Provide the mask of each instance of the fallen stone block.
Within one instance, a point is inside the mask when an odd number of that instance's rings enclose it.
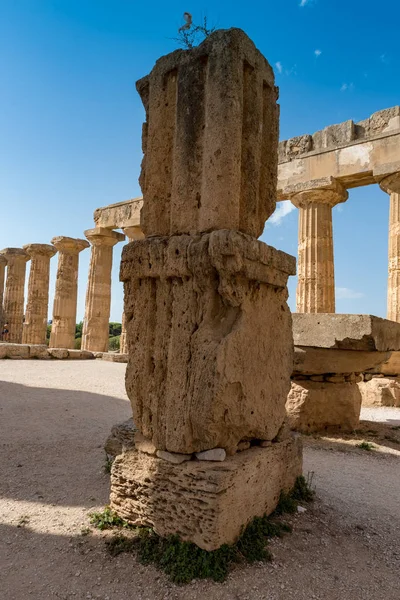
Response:
[[[378,378],[374,377],[368,381],[361,382],[358,384],[362,399],[362,406],[369,407],[377,406],[400,407],[400,382],[398,379],[388,378]]]

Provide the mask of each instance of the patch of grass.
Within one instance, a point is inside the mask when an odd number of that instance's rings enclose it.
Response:
[[[81,530],[81,536],[85,537],[86,536],[90,534],[91,534],[91,529],[88,527],[82,527]]]
[[[367,451],[371,451],[375,448],[374,444],[370,443],[371,442],[362,441],[361,443],[357,444],[356,443],[356,447]]]
[[[102,512],[94,512],[89,514],[90,519],[90,523],[95,527],[101,530],[111,529],[116,528],[135,529],[135,527],[131,525],[123,519],[116,514],[108,505]]]
[[[242,562],[253,563],[259,561],[269,561],[272,557],[267,546],[269,539],[293,531],[289,524],[279,521],[275,517],[286,512],[297,512],[298,501],[307,502],[314,498],[314,492],[311,488],[312,474],[307,480],[303,477],[298,478],[291,493],[282,494],[277,509],[272,517],[256,517],[247,525],[239,539],[234,545],[224,545],[214,551],[203,550],[193,543],[182,541],[176,534],[163,538],[157,535],[152,529],[131,527],[108,507],[101,513],[91,513],[91,523],[101,529],[129,527],[137,534],[131,537],[120,533],[106,541],[107,549],[112,556],[116,556],[123,552],[135,552],[142,564],[154,564],[164,571],[172,581],[178,584],[188,583],[194,579],[211,579],[217,582],[224,581],[234,563]]]

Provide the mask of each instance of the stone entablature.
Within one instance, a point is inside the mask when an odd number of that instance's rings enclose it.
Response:
[[[336,125],[332,125],[311,135],[307,134],[283,141],[279,143],[278,200],[289,199],[292,194],[310,188],[310,182],[314,182],[312,187],[324,187],[327,178],[337,178],[346,189],[378,182],[385,176],[400,170],[400,105],[374,113],[369,119],[355,123],[351,120]]]
[[[140,228],[140,213],[143,203],[143,198],[139,197],[98,208],[94,212],[94,220],[96,227],[100,227],[110,229],[123,229],[133,227]]]

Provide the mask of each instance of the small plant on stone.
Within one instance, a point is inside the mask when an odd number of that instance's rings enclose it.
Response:
[[[27,515],[23,515],[18,519],[17,526],[19,528],[23,527],[28,524],[29,524],[30,520],[30,517]]]
[[[209,27],[207,17],[204,17],[202,23],[198,25],[195,25],[192,20],[192,15],[186,11],[183,16],[185,24],[178,29],[178,38],[173,38],[178,44],[181,47],[188,50],[192,49],[206,39],[209,35],[215,31],[216,27]]]
[[[113,459],[109,457],[109,456],[106,452],[105,457],[103,468],[105,474],[110,474],[111,472],[111,468],[113,463]]]
[[[89,514],[90,522],[93,526],[101,530],[111,529],[116,528],[135,529],[135,527],[131,525],[123,519],[116,514],[108,505],[102,512],[94,512]]]
[[[366,441],[363,441],[358,444],[356,444],[357,447],[363,450],[370,451],[374,449],[375,448],[374,444],[371,443]]]

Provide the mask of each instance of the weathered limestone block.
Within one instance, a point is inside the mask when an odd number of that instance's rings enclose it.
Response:
[[[29,358],[31,359],[35,359],[48,360],[52,358],[48,351],[48,349],[47,345],[43,344],[37,344],[33,345],[29,345]]]
[[[135,443],[135,435],[137,431],[132,418],[131,418],[123,422],[113,426],[110,434],[106,441],[104,448],[107,455],[113,458],[125,451],[134,447]]]
[[[78,275],[79,253],[90,245],[86,240],[72,238],[64,236],[59,236],[52,239],[51,242],[57,249],[59,253],[58,260],[58,264],[51,333],[49,346],[52,348],[73,348],[75,339],[77,300],[77,287]]]
[[[321,376],[327,373],[361,373],[371,369],[380,369],[382,364],[389,360],[392,353],[388,352],[343,350],[338,348],[334,349],[326,348],[314,348],[310,346],[295,346],[294,373],[297,379],[298,374],[317,376]]]
[[[358,426],[361,406],[361,395],[357,383],[339,383],[317,382],[309,380],[292,381],[292,387],[286,405],[290,427],[295,430],[304,433],[331,430],[352,431]]]
[[[22,342],[28,344],[45,344],[47,332],[48,307],[49,291],[50,259],[57,251],[54,246],[45,244],[28,244],[23,247],[31,259],[28,289],[28,296],[24,320]]]
[[[370,407],[377,406],[400,407],[400,380],[393,378],[381,378],[373,377],[371,380],[358,383],[362,399],[362,406]]]
[[[276,201],[278,122],[277,92],[271,67],[249,38],[239,29],[215,31],[198,47],[190,51],[178,50],[158,60],[150,74],[136,84],[146,110],[146,122],[143,129],[143,146],[144,156],[140,181],[144,200],[141,216],[141,222],[145,235],[168,235],[204,232],[219,229],[238,230],[256,237],[261,235],[266,220],[274,212]]]
[[[85,236],[92,245],[86,296],[85,313],[82,337],[82,350],[104,352],[108,351],[109,337],[109,324],[111,300],[111,279],[113,246],[119,242],[124,240],[125,236],[121,233],[103,228],[99,227],[85,231]]]
[[[229,457],[223,462],[208,462],[192,460],[176,465],[144,453],[133,450],[118,456],[113,464],[111,478],[111,507],[127,520],[136,525],[151,526],[161,537],[176,533],[184,540],[190,540],[205,550],[213,550],[225,543],[234,543],[246,525],[255,516],[261,516],[274,510],[282,490],[289,491],[302,471],[302,448],[300,438],[291,438],[283,442],[271,444],[268,448],[254,447]]]
[[[123,363],[127,363],[128,361],[128,354],[126,353],[116,353],[111,352],[107,353],[103,353],[102,358],[102,360],[109,361],[107,362]]]
[[[0,356],[3,358],[16,359],[29,359],[29,346],[20,343],[16,344],[12,343],[4,343],[0,344],[1,350]]]
[[[225,448],[228,454],[234,452],[240,440],[257,438],[271,441],[276,436],[285,416],[285,401],[290,385],[290,376],[293,366],[291,315],[287,305],[287,277],[295,272],[295,262],[293,258],[241,233],[223,230],[203,235],[150,238],[125,246],[121,266],[121,279],[125,284],[125,310],[128,320],[129,361],[126,376],[127,393],[131,400],[135,423],[146,438],[150,439],[158,449],[187,454],[217,447]]]
[[[131,242],[144,238],[144,234],[140,226],[123,227],[124,234],[128,237],[130,243]],[[122,322],[120,340],[120,354],[127,357],[128,349],[126,334],[126,316],[124,311],[122,317]],[[127,360],[121,360],[121,362],[127,362]]]
[[[5,271],[7,263],[6,257],[0,254],[0,320],[1,318],[1,314],[3,303],[4,290],[5,278]]]
[[[93,353],[88,351],[76,349],[69,349],[68,352],[68,358],[72,360],[83,360],[87,359],[91,360],[96,358],[95,357]]]
[[[298,267],[298,280],[296,304],[298,313],[335,313],[335,305],[334,263],[333,246],[332,207],[348,198],[348,193],[337,181],[333,181],[325,188],[312,189],[298,192],[291,197],[292,203],[299,208]]]
[[[5,315],[3,318],[8,322],[9,335],[8,342],[19,344],[22,340],[23,319],[24,311],[24,292],[26,268],[26,262],[30,259],[25,250],[18,248],[6,248],[0,251],[0,255],[4,257],[7,262],[7,276],[4,297],[4,311]]]
[[[67,349],[61,348],[49,348],[48,350],[49,354],[52,358],[59,359],[67,359],[69,355],[69,353]]]

